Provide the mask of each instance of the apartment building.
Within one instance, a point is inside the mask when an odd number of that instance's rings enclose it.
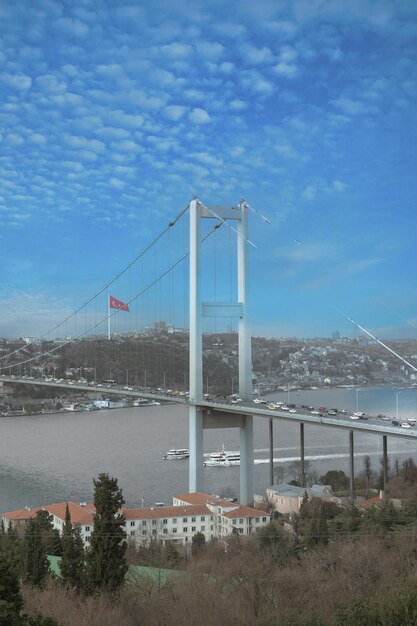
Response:
[[[204,493],[197,492],[181,494],[174,497],[172,506],[158,506],[147,508],[137,508],[123,507],[120,512],[125,516],[125,531],[129,539],[139,544],[145,544],[156,539],[164,544],[169,542],[186,546],[192,544],[192,537],[197,533],[204,533],[207,542],[214,538],[222,539],[234,533],[246,536],[253,535],[270,521],[269,515],[264,511],[259,510]],[[6,530],[10,522],[22,531],[27,520],[36,516],[37,510],[46,510],[53,518],[52,525],[62,533],[67,503],[70,512],[71,522],[78,525],[85,545],[89,545],[94,524],[95,506],[91,503],[63,502],[44,506],[30,510],[26,509],[2,514],[2,519]]]

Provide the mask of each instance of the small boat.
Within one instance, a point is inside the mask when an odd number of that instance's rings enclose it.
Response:
[[[165,460],[176,460],[188,458],[190,455],[189,449],[170,449],[162,458]]]
[[[217,452],[211,453],[208,457],[204,462],[204,467],[210,467],[221,466],[226,467],[236,465],[240,465],[240,452],[233,452],[225,451],[223,445],[222,449]]]

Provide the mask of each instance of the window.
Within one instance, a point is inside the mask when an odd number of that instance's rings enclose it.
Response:
[[[239,531],[240,534],[243,534],[243,528],[240,528]]]
[[[188,532],[188,527],[183,527],[183,532],[186,533]]]
[[[130,536],[135,536],[136,532],[134,530],[130,532]]]
[[[167,534],[168,533],[168,529],[166,528],[163,529],[163,534]]]
[[[191,520],[193,522],[197,521],[196,520],[196,517],[192,517]]]
[[[232,521],[232,525],[236,525],[237,521],[238,520],[234,519]]]
[[[176,524],[177,522],[177,518],[173,518],[172,521],[173,524]]]
[[[194,525],[192,528],[192,532],[195,532],[196,531],[196,527]]]
[[[210,530],[213,531],[214,527],[215,526],[211,525]]]
[[[201,532],[204,532],[205,530],[205,526],[203,526],[205,525],[201,526]]]
[[[152,525],[155,526],[157,525],[157,520],[152,520]]]
[[[134,527],[135,525],[135,521],[131,521],[130,524],[131,527]]]
[[[90,526],[86,526],[85,528],[85,532],[91,531],[90,530]]]
[[[266,517],[262,517],[262,522],[266,522],[267,520],[267,518]]]
[[[146,520],[142,520],[142,526],[146,526]]]
[[[177,533],[177,529],[175,528],[172,530],[173,534],[176,534]]]
[[[168,519],[164,518],[166,519],[163,519],[163,524],[167,524],[168,523]]]
[[[243,518],[240,518],[239,520],[239,524],[242,525],[244,522]]]
[[[182,521],[184,522],[182,523],[186,523],[188,520],[188,519],[186,516],[185,519],[184,517]]]
[[[201,516],[201,521],[205,521],[205,516]]]
[[[152,531],[152,535],[156,535],[157,531],[158,530],[154,529]]]
[[[142,535],[146,535],[146,530],[142,530]]]
[[[260,518],[258,517],[256,517],[255,520],[256,523],[259,523],[260,522]]]
[[[86,543],[90,543],[90,537],[85,537],[85,541]]]

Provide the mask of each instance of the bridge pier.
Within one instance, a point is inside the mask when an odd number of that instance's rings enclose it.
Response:
[[[203,410],[197,406],[189,406],[189,447],[190,451],[189,464],[189,492],[200,492],[204,490],[203,481]]]
[[[354,499],[355,495],[354,488],[354,434],[353,430],[349,430],[349,449],[350,471],[350,488],[352,504],[354,504]]]
[[[240,503],[252,505],[254,488],[253,474],[254,470],[253,415],[249,414],[241,414],[234,418],[224,416],[221,411],[213,415],[205,415],[202,407],[203,395],[202,317],[238,317],[239,375],[239,394],[245,401],[252,402],[252,373],[251,336],[248,324],[248,286],[247,223],[248,205],[242,200],[237,207],[216,207],[214,211],[197,200],[190,202],[190,347],[189,364],[190,374],[189,397],[190,401],[189,422],[189,445],[190,451],[189,474],[189,484],[190,492],[203,490],[203,428],[219,428],[230,427],[230,422],[240,428]],[[220,220],[237,220],[237,289],[238,303],[203,303],[201,296],[201,261],[200,244],[201,236],[200,219],[213,218]]]
[[[269,418],[269,461],[270,483],[271,487],[274,483],[274,475],[273,470],[274,466],[273,453],[273,418]]]
[[[300,467],[301,485],[302,487],[306,487],[305,467],[305,455],[304,432],[304,423],[300,422]]]
[[[388,482],[388,461],[387,440],[387,436],[383,434],[383,482],[384,496],[385,496],[387,484]]]

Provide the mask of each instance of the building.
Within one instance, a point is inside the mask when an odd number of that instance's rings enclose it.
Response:
[[[140,544],[145,544],[155,539],[160,541],[164,544],[168,542],[186,546],[192,544],[192,537],[197,533],[204,533],[207,542],[214,538],[221,539],[235,533],[246,536],[255,535],[258,529],[268,524],[270,520],[269,515],[265,512],[214,496],[200,492],[183,494],[173,497],[173,506],[158,506],[147,508],[136,508],[122,507],[121,512],[125,518],[125,532],[130,539]],[[22,530],[29,519],[36,516],[37,511],[45,510],[52,515],[54,527],[61,533],[65,522],[66,502],[42,506],[34,509],[24,509],[3,514],[2,519],[7,530],[9,522]],[[88,546],[94,525],[95,508],[93,504],[68,502],[71,522],[80,526],[83,543]]]
[[[304,498],[306,497],[310,500],[313,498],[319,498],[325,501],[340,504],[340,499],[333,496],[331,485],[315,485],[307,488],[289,484],[283,483],[268,487],[266,491],[267,502],[272,506],[274,510],[282,514],[298,513]]]

